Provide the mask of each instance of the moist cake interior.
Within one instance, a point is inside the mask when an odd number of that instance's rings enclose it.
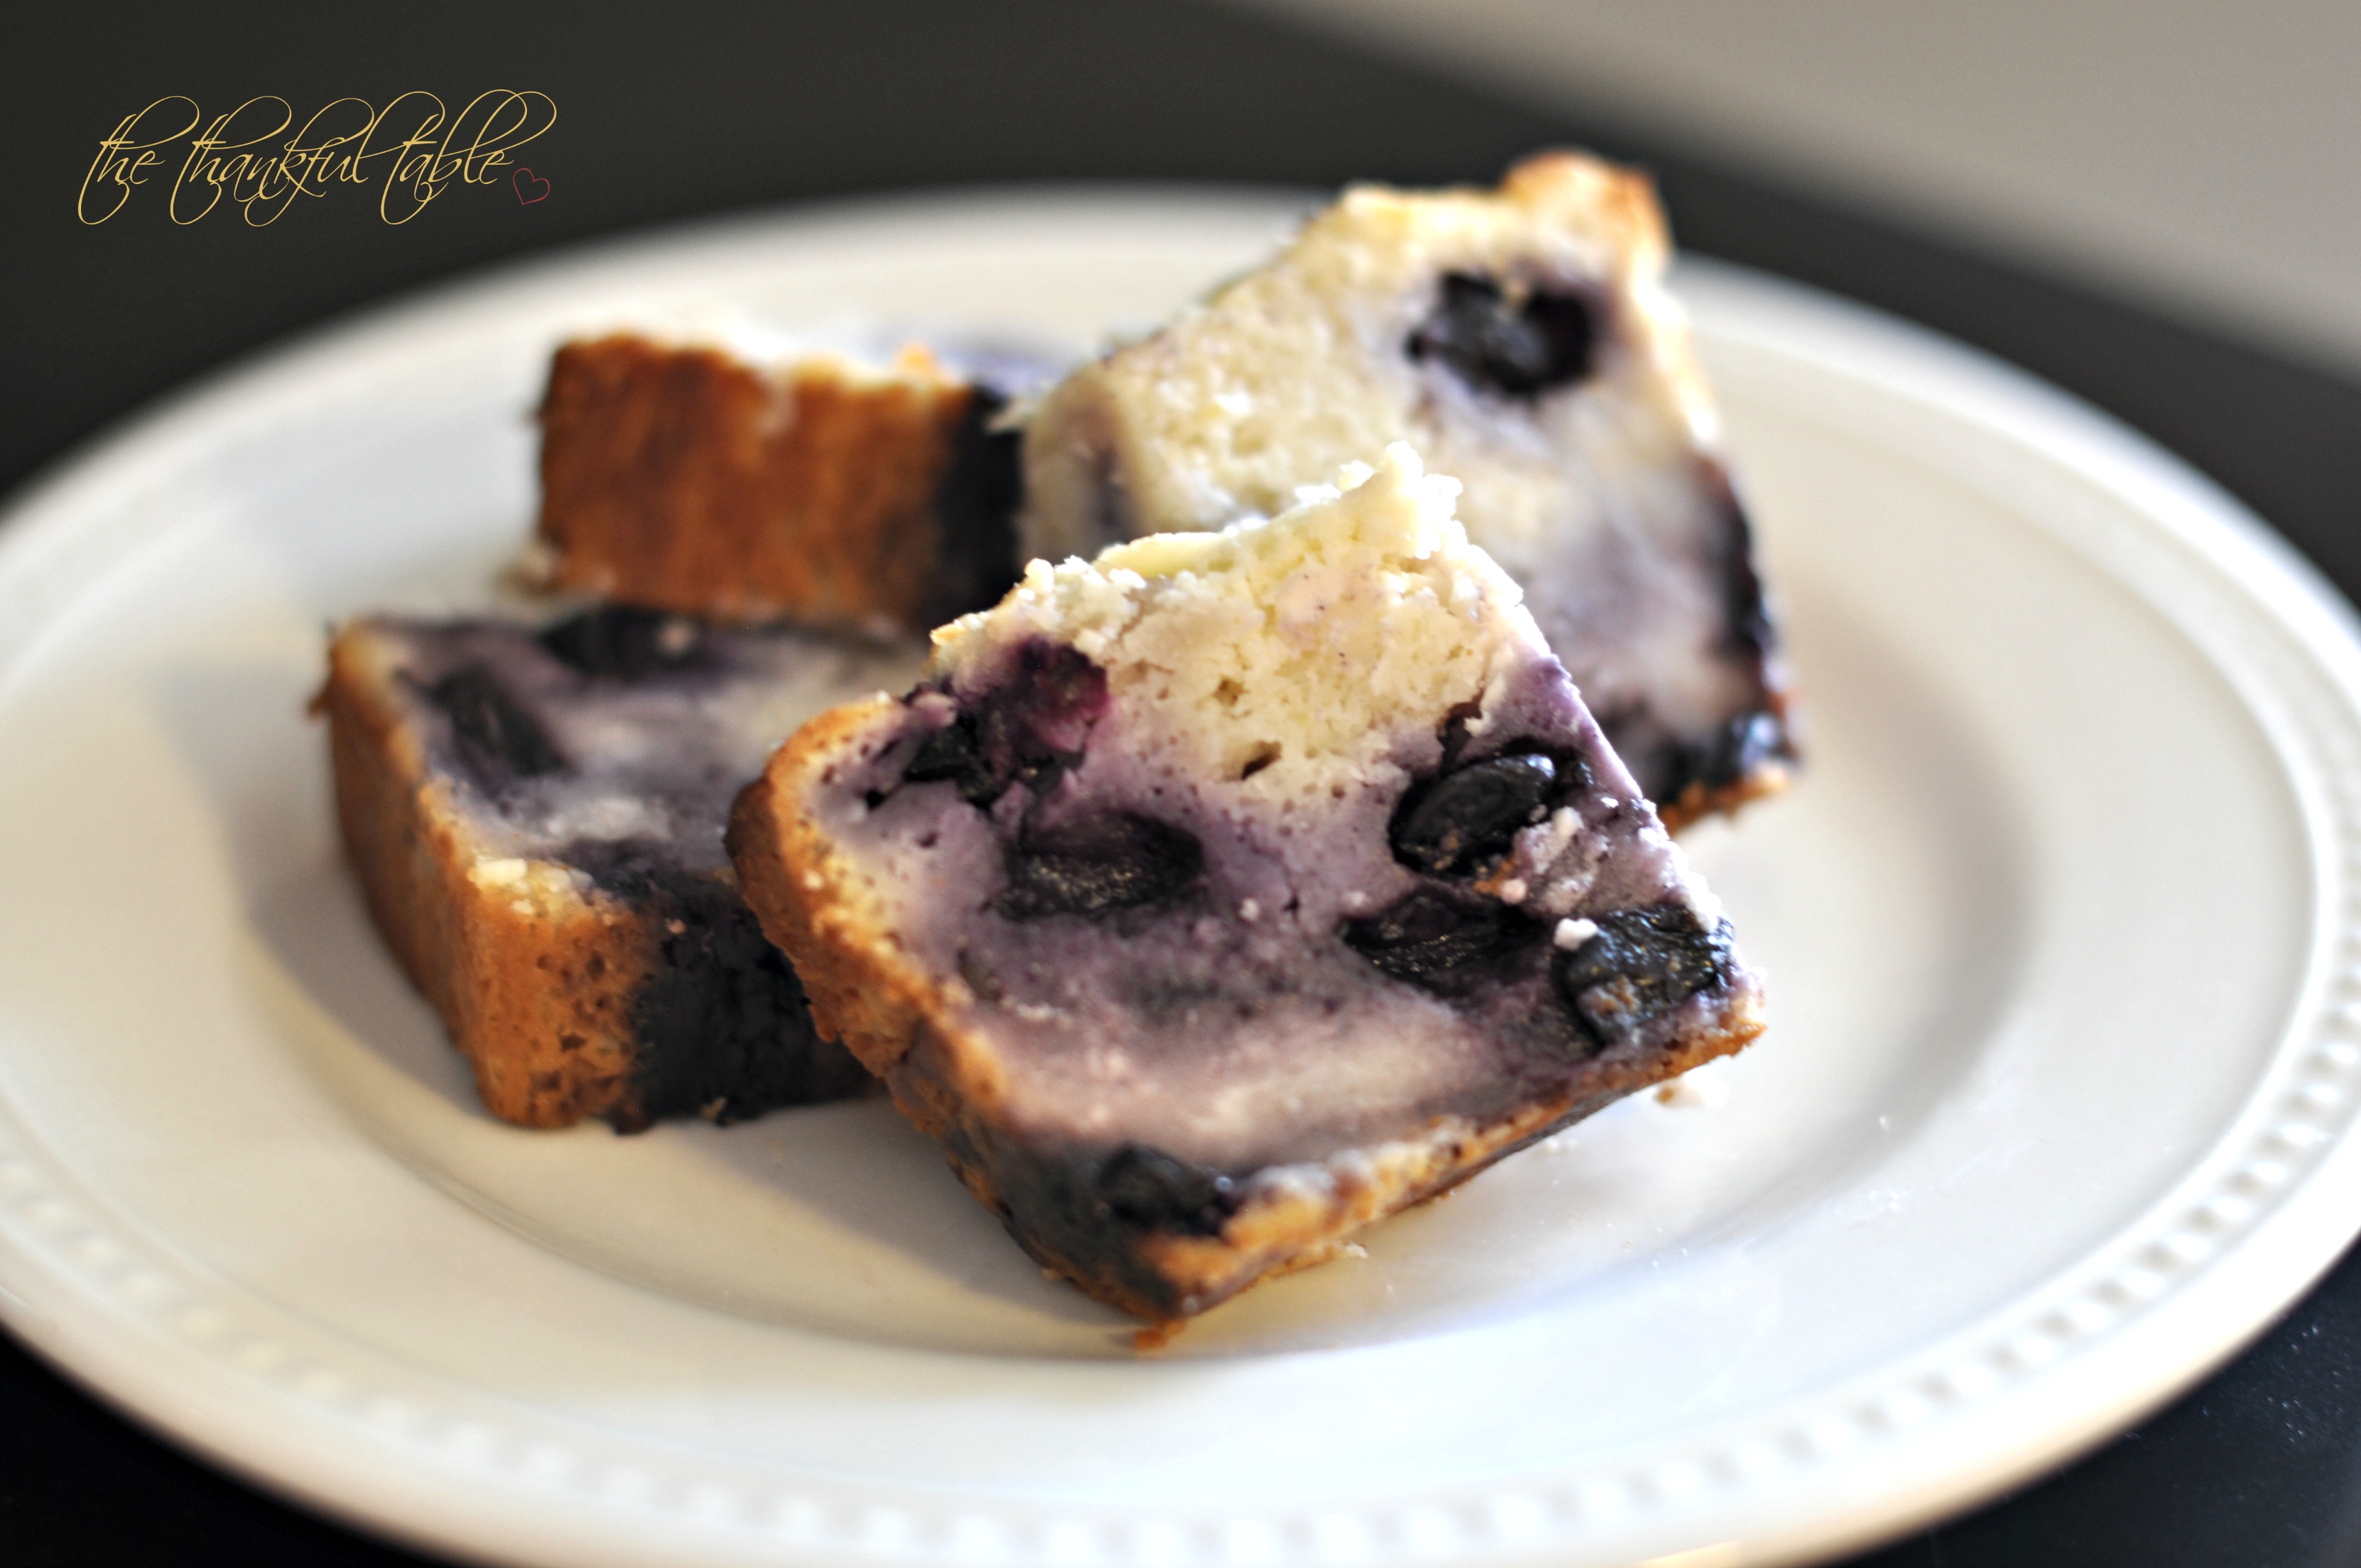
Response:
[[[607,606],[538,631],[495,620],[422,621],[380,618],[372,628],[395,645],[431,773],[448,779],[483,859],[552,862],[570,869],[578,885],[655,914],[661,923],[654,964],[632,997],[634,1112],[642,1124],[684,1114],[738,1120],[774,1107],[862,1092],[869,1078],[840,1048],[815,1037],[801,986],[739,896],[721,839],[730,801],[782,739],[810,714],[854,691],[906,683],[917,662],[915,648],[883,648],[784,630],[711,628],[687,618]]]

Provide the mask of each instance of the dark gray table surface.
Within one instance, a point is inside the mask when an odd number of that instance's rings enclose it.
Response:
[[[645,225],[771,203],[984,181],[1141,179],[1330,186],[1356,176],[1408,182],[1489,179],[1522,150],[1573,140],[1654,168],[1684,244],[1850,295],[1991,350],[2093,401],[2209,473],[2284,532],[2350,594],[2361,584],[2361,387],[2107,297],[1943,245],[1622,134],[1613,123],[1551,115],[1260,16],[1180,0],[882,0],[836,6],[594,4],[503,7],[113,6],[15,16],[0,64],[7,173],[0,190],[0,485],[11,486],[181,380],[350,307],[475,266]],[[2361,1561],[2361,1271],[2349,1256],[2243,1355],[2135,1430],[2016,1495],[1855,1562],[1862,1565],[2314,1565]],[[364,200],[317,201],[261,229],[225,214],[176,227],[151,192],[102,225],[77,222],[73,195],[103,135],[141,104],[179,93],[216,112],[267,93],[308,108],[350,93],[377,103],[422,87],[456,102],[495,85],[548,93],[561,118],[526,159],[553,186],[543,203],[453,198],[393,228]],[[423,1561],[285,1506],[161,1442],[0,1339],[0,1563],[17,1568],[209,1560],[375,1567]]]

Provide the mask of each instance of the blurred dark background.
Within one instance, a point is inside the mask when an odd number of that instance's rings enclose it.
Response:
[[[1654,170],[1684,246],[1785,274],[1947,331],[2072,389],[2179,453],[2257,510],[2352,594],[2361,582],[2361,386],[2136,305],[1675,149],[1604,113],[1532,106],[1271,16],[1186,0],[873,0],[854,5],[731,5],[675,3],[343,8],[268,5],[47,9],[13,16],[0,73],[8,158],[0,162],[0,485],[12,487],[176,385],[352,307],[472,268],[628,229],[753,206],[985,181],[1211,180],[1328,187],[1358,176],[1411,183],[1488,179],[1532,147],[1574,140]],[[2361,1563],[2361,1269],[2347,1261],[2242,1358],[2136,1430],[2016,1496],[1860,1561],[1900,1564],[2324,1564]],[[104,224],[79,222],[74,198],[102,139],[124,116],[170,93],[194,98],[209,118],[260,93],[289,99],[300,115],[347,94],[379,104],[420,88],[457,105],[492,87],[539,90],[556,103],[556,125],[516,158],[550,183],[547,199],[524,205],[507,186],[450,189],[404,225],[383,223],[370,193],[339,190],[257,229],[226,206],[184,227],[167,215],[168,164]],[[296,1564],[387,1564],[418,1561],[281,1506],[154,1441],[0,1340],[0,1563],[40,1568],[213,1558]]]

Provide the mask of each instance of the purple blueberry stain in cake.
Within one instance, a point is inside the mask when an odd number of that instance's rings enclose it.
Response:
[[[721,840],[730,803],[781,740],[811,713],[865,688],[904,684],[918,660],[915,650],[880,650],[785,630],[710,628],[686,616],[604,606],[540,630],[485,620],[384,622],[401,648],[406,685],[432,707],[424,725],[430,770],[449,779],[484,841],[498,852],[566,865],[584,883],[647,916],[656,933],[656,963],[631,998],[635,1117],[622,1131],[691,1113],[723,1122],[862,1091],[871,1080],[842,1047],[817,1038],[800,982],[739,896]]]
[[[935,506],[941,526],[933,596],[921,616],[923,623],[936,623],[997,599],[1015,582],[1021,561],[1016,543],[1015,518],[1022,495],[1022,430],[1005,422],[1011,397],[998,387],[979,378],[951,438],[950,455],[936,490]]]
[[[425,696],[447,715],[456,740],[470,773],[489,789],[499,790],[516,781],[563,772],[566,762],[540,724],[519,704],[489,664],[475,662],[456,668],[423,688]]]
[[[984,1135],[979,1143],[954,1130],[947,1138],[965,1165],[993,1171],[1013,1238],[1044,1263],[1124,1274],[1137,1270],[1136,1249],[1143,1239],[1158,1236],[1215,1238],[1249,1197],[1248,1182],[1136,1140],[1090,1147],[1033,1148],[1004,1134]]]
[[[1795,755],[1787,727],[1781,716],[1767,709],[1737,715],[1701,735],[1663,738],[1641,754],[1652,762],[1647,771],[1664,799],[1676,799],[1693,784],[1709,793],[1729,787],[1763,767],[1791,763]]]
[[[1572,291],[1477,273],[1451,271],[1440,278],[1436,303],[1404,343],[1404,352],[1412,361],[1437,360],[1468,387],[1525,401],[1587,378],[1591,373],[1598,334],[1592,302]]]
[[[952,707],[949,722],[926,738],[902,771],[906,783],[952,782],[969,803],[987,808],[1015,784],[1038,790],[1080,756],[1084,735],[1106,706],[1105,674],[1076,649],[1035,639],[1017,647],[986,689]]]
[[[679,674],[709,662],[710,654],[702,625],[688,616],[631,607],[609,606],[571,616],[543,630],[537,638],[543,647],[571,668],[596,680],[637,681],[662,674]]]
[[[906,677],[917,663],[916,650],[861,645],[778,630],[708,628],[688,618],[607,606],[540,630],[490,620],[386,623],[403,647],[405,684],[428,700],[440,721],[424,725],[433,763],[475,785],[488,836],[518,855],[537,856],[568,847],[631,842],[642,846],[642,860],[661,860],[695,872],[720,873],[728,863],[719,837],[730,801],[787,731],[829,700]]]
[[[723,1126],[777,1107],[843,1099],[866,1091],[872,1080],[848,1052],[818,1037],[801,981],[785,958],[770,944],[732,885],[719,876],[684,870],[646,840],[562,846],[549,856],[588,874],[599,888],[648,914],[656,928],[656,963],[629,999],[630,1018],[640,1048],[632,1063],[632,1120],[618,1128],[634,1132],[658,1121],[696,1114]]]
[[[1765,591],[1754,558],[1752,525],[1726,464],[1717,457],[1698,458],[1697,486],[1719,521],[1717,575],[1721,585],[1725,620],[1725,650],[1735,657],[1764,661],[1776,656],[1778,643]]]
[[[998,912],[1013,920],[1060,915],[1095,916],[1169,901],[1198,878],[1204,865],[1202,848],[1192,835],[1135,811],[1109,811],[1046,822],[1036,806],[1063,772],[1082,761],[1090,729],[1106,710],[1108,698],[1105,673],[1073,647],[1037,639],[1019,643],[983,689],[952,709],[948,721],[925,737],[901,770],[901,784],[951,783],[964,802],[988,813],[1013,787],[1023,790],[1015,832],[1005,846]],[[867,798],[873,808],[886,793],[873,790]]]
[[[1598,715],[1611,740],[1657,801],[1675,801],[1694,785],[1712,794],[1795,762],[1797,754],[1791,729],[1781,707],[1724,697],[1723,704],[1735,709],[1718,720],[1666,715],[1631,700],[1602,702]],[[1784,685],[1777,676],[1778,640],[1753,553],[1751,524],[1726,467],[1718,458],[1698,459],[1695,488],[1714,517],[1714,528],[1705,536],[1708,558],[1699,564],[1699,577],[1719,585],[1719,620],[1710,652],[1727,669],[1742,672],[1757,691],[1776,692]]]

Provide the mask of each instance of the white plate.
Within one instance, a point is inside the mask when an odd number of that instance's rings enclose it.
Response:
[[[1757,507],[1810,716],[1811,768],[1791,795],[1693,841],[1773,986],[1774,1030],[1689,1106],[1635,1100],[1367,1236],[1367,1255],[1263,1286],[1143,1359],[1111,1316],[1038,1275],[890,1111],[873,1103],[620,1137],[521,1133],[485,1119],[431,1018],[371,939],[330,835],[321,738],[302,716],[326,619],[365,606],[473,603],[527,526],[536,381],[561,331],[615,319],[703,320],[728,302],[792,323],[932,320],[1072,345],[1159,314],[1265,247],[1283,209],[1263,198],[1041,196],[905,204],[727,226],[522,269],[385,312],[199,387],[25,499],[0,544],[0,1301],[13,1331],[119,1403],[242,1472],[374,1527],[463,1553],[549,1563],[1247,1564],[1762,1562],[1839,1549],[1983,1496],[2124,1422],[2217,1363],[2325,1266],[2361,1220],[2353,1110],[2361,1082],[2361,655],[2347,612],[2275,539],[2176,463],[2025,378],[1862,312],[1719,267],[1684,277]]]

